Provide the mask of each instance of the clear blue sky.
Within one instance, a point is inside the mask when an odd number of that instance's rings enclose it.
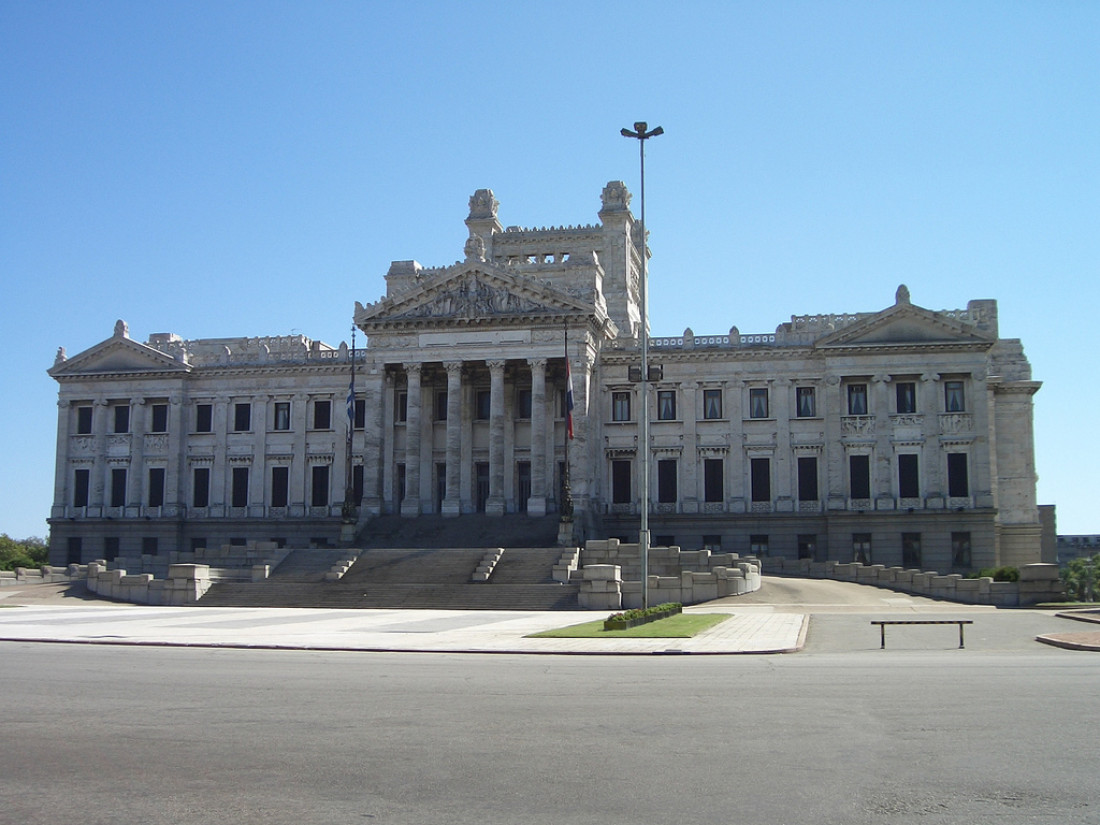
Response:
[[[1021,338],[1043,388],[1035,399],[1040,502],[1057,504],[1060,533],[1100,532],[1093,496],[1100,383],[1094,372],[1100,253],[1100,2],[557,2],[553,3],[415,2],[0,2],[0,379],[7,394],[0,418],[7,445],[0,480],[0,533],[43,536],[53,492],[57,386],[45,373],[60,345],[72,355],[108,337],[120,317],[138,340],[169,330],[187,338],[300,333],[335,344],[348,339],[354,302],[378,299],[390,260],[415,258],[432,267],[462,258],[468,198],[477,187],[494,189],[505,226],[595,223],[602,185],[617,178],[638,190],[638,147],[618,130],[643,119],[666,130],[647,150],[647,217],[651,235],[651,315],[653,334],[771,331],[793,313],[872,311],[891,305],[899,282],[909,285],[914,303],[933,309],[963,307],[970,298],[998,298],[1002,336]]]

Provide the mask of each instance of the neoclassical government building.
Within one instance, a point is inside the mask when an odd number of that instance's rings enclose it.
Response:
[[[381,299],[354,307],[357,346],[333,346],[301,336],[188,340],[166,332],[136,342],[120,320],[109,338],[70,358],[61,350],[50,373],[60,386],[51,561],[57,564],[262,540],[294,547],[334,546],[342,539],[363,540],[380,518],[452,518],[459,546],[464,518],[555,519],[572,504],[574,538],[637,538],[641,502],[650,501],[652,543],[795,558],[868,562],[955,571],[1040,560],[1040,532],[1032,431],[1032,397],[1038,389],[1019,340],[999,338],[996,301],[974,299],[962,310],[934,311],[915,305],[902,285],[890,305],[878,311],[794,316],[766,335],[729,331],[650,338],[651,381],[640,382],[642,235],[623,182],[607,183],[596,224],[537,228],[503,227],[492,190],[479,190],[470,198],[464,261],[433,269],[408,259],[391,264]],[[638,442],[642,392],[649,393],[650,444]],[[648,496],[639,486],[641,458],[650,461]]]

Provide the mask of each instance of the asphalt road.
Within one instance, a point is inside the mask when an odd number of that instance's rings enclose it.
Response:
[[[0,690],[5,706],[0,753],[0,822],[29,824],[350,823],[548,823],[692,823],[940,825],[944,823],[1100,823],[1100,723],[1100,656],[1045,647],[1024,639],[1013,649],[1009,628],[996,649],[958,651],[949,644],[880,651],[861,634],[847,652],[827,652],[848,634],[844,621],[866,634],[865,616],[837,615],[810,631],[827,641],[787,656],[693,657],[530,657],[503,655],[378,654],[108,647],[7,643],[0,645]]]

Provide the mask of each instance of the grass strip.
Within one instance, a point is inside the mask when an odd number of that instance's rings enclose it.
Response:
[[[594,638],[598,639],[633,638],[690,638],[702,631],[730,618],[732,614],[716,613],[712,614],[694,613],[683,613],[628,629],[607,631],[603,629],[603,619],[591,622],[530,634],[527,638]]]

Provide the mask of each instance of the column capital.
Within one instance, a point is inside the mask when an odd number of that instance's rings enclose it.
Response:
[[[407,374],[411,375],[413,374],[420,375],[423,365],[421,362],[406,362],[402,365]]]
[[[547,358],[527,358],[527,364],[534,369],[545,370],[547,363]]]
[[[486,364],[491,372],[503,372],[506,362],[503,360],[486,360]]]
[[[453,374],[460,374],[464,365],[464,361],[446,361],[444,364],[444,368],[449,376]]]

